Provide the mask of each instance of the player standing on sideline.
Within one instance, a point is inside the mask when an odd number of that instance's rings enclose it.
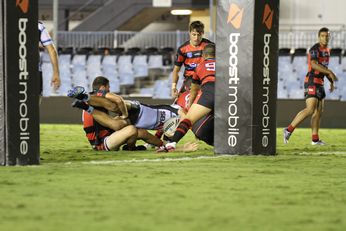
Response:
[[[215,75],[215,44],[209,44],[204,47],[203,54],[204,61],[199,64],[195,69],[194,74],[192,78],[192,82],[190,94],[190,108],[187,113],[185,117],[179,124],[170,142],[166,144],[163,148],[159,149],[158,152],[169,152],[174,151],[176,147],[176,143],[180,141],[195,122],[202,118],[202,117],[211,113],[214,109]]]
[[[212,42],[207,39],[203,38],[204,32],[204,24],[199,21],[193,21],[189,27],[189,35],[190,39],[178,48],[176,56],[175,63],[172,74],[172,89],[171,93],[173,98],[178,97],[178,94],[190,89],[191,81],[192,76],[197,65],[202,61],[203,61],[202,56],[202,51],[206,45]],[[184,77],[184,82],[182,88],[178,91],[176,87],[179,79],[179,72],[183,64],[185,66]]]
[[[60,79],[59,72],[58,59],[58,55],[56,49],[50,36],[43,23],[42,22],[38,22],[38,26],[40,43],[47,49],[53,69],[53,75],[51,80],[51,84],[54,88],[56,91],[60,86]],[[42,77],[41,62],[39,67],[40,89],[40,94],[42,94],[43,86],[43,79]]]
[[[311,119],[312,139],[312,145],[325,145],[325,143],[320,139],[318,134],[320,126],[320,122],[323,110],[324,104],[324,99],[326,95],[324,88],[324,77],[326,76],[330,83],[330,92],[333,92],[334,88],[334,81],[338,80],[335,75],[328,67],[329,62],[330,52],[329,48],[327,48],[330,36],[329,29],[324,27],[319,30],[318,35],[319,43],[317,43],[309,50],[308,59],[308,72],[304,82],[304,93],[306,100],[306,108],[302,110],[296,115],[294,119],[288,127],[284,129],[283,133],[284,137],[284,143],[287,144],[290,137],[296,127],[304,120],[308,117],[312,115]]]

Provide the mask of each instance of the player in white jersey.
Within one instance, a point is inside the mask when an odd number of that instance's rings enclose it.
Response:
[[[179,116],[179,109],[169,105],[150,105],[142,104],[137,101],[132,101],[124,100],[127,107],[130,121],[135,127],[150,130],[157,130],[162,129],[163,124],[169,119],[175,117]]]
[[[55,90],[59,88],[60,86],[59,66],[58,63],[58,55],[52,39],[51,38],[43,23],[42,22],[38,22],[38,27],[40,44],[45,48],[47,49],[53,69],[53,75],[51,80],[51,84],[54,88]],[[40,82],[40,94],[42,94],[42,77],[41,62],[39,66]]]

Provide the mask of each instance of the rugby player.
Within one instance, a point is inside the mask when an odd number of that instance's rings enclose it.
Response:
[[[51,38],[47,30],[42,22],[38,22],[38,27],[40,44],[45,48],[47,49],[53,69],[53,75],[51,80],[51,84],[55,90],[59,88],[61,83],[59,73],[58,57],[57,52],[52,39]],[[41,64],[40,62],[39,69],[40,87],[39,91],[40,90],[39,94],[41,95],[42,94],[43,86],[43,81]]]
[[[323,27],[319,30],[318,35],[319,42],[312,46],[308,55],[308,72],[304,82],[304,93],[306,101],[306,107],[298,113],[288,127],[283,130],[284,143],[287,144],[289,139],[296,127],[308,117],[311,116],[312,140],[311,145],[326,145],[319,137],[320,122],[324,106],[325,91],[324,86],[324,77],[327,77],[330,83],[330,87],[329,91],[333,93],[334,87],[334,83],[337,79],[334,73],[328,68],[330,53],[330,49],[328,48],[328,44],[330,37],[330,33],[328,28]]]
[[[187,41],[178,48],[175,60],[175,62],[172,74],[172,80],[171,93],[173,98],[178,97],[178,94],[183,92],[189,90],[191,84],[192,76],[197,65],[203,60],[202,55],[202,51],[206,45],[212,43],[212,42],[205,38],[203,38],[204,32],[204,24],[199,21],[193,21],[189,27],[189,41]],[[177,88],[177,83],[179,79],[179,72],[183,64],[185,68],[184,73],[184,81],[182,86],[179,92]]]
[[[215,44],[207,44],[203,50],[203,55],[204,61],[199,64],[195,70],[194,74],[192,78],[192,82],[189,103],[190,107],[184,119],[180,121],[179,125],[176,130],[172,138],[171,137],[171,142],[167,143],[164,147],[159,149],[158,152],[167,152],[174,151],[178,142],[182,139],[190,128],[199,120],[206,115],[213,114],[214,109],[215,67]]]

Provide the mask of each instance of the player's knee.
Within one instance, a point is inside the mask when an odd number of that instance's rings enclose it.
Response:
[[[310,115],[309,116],[314,114],[315,111],[314,108],[309,107],[305,109],[306,114]]]

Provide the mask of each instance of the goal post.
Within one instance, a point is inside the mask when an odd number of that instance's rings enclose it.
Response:
[[[31,0],[23,0],[21,1],[2,1],[0,15],[1,19],[0,40],[1,63],[0,66],[0,122],[1,126],[0,153],[0,165],[22,165],[39,164],[39,87],[38,64],[39,59],[38,46],[39,39],[38,24],[38,5],[37,1]]]
[[[215,109],[215,153],[224,154],[265,154],[270,155],[276,153],[276,109],[277,87],[278,41],[279,13],[279,0],[219,0],[217,5],[216,56],[216,82]]]

